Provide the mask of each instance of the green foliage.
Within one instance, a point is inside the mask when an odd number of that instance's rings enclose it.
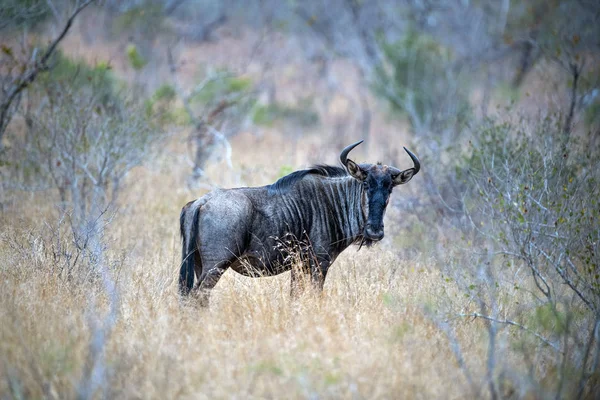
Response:
[[[0,4],[0,26],[6,26],[10,28],[17,29],[21,27],[25,27],[32,29],[37,27],[48,19],[52,15],[47,0],[3,0]]]
[[[399,41],[392,43],[383,43],[382,48],[386,62],[375,70],[374,90],[378,95],[387,100],[394,110],[408,116],[414,130],[430,128],[457,122],[464,123],[470,114],[470,106],[468,101],[467,82],[459,77],[452,68],[453,55],[449,49],[443,46],[430,36],[411,30]],[[439,120],[435,115],[447,109],[447,115]]]
[[[133,7],[119,15],[114,19],[112,27],[112,32],[116,37],[121,36],[127,33],[136,32],[142,37],[147,38],[153,38],[164,29],[165,14],[163,10],[164,6],[163,2],[151,0],[145,0],[138,6]]]
[[[163,85],[159,87],[156,91],[153,96],[153,99],[157,101],[161,100],[168,101],[172,101],[176,98],[176,93],[175,89],[171,86],[167,84],[163,84]]]
[[[270,104],[268,105],[256,105],[253,109],[251,116],[253,123],[257,125],[271,126],[277,121],[288,121],[306,127],[314,126],[319,122],[319,117],[317,113],[309,104],[305,104],[298,107],[291,107],[279,104]]]
[[[284,373],[283,369],[279,366],[273,361],[269,360],[263,360],[248,367],[249,370],[255,373],[260,374],[272,374],[278,376],[282,376]]]
[[[63,179],[59,182],[71,181],[80,183],[80,188],[71,187],[71,191],[82,189],[80,194],[73,194],[74,198],[86,204],[78,206],[81,211],[87,203],[90,189],[95,184],[108,196],[110,181],[119,182],[125,172],[142,161],[145,152],[158,137],[154,119],[148,118],[141,107],[144,102],[129,95],[130,90],[121,90],[124,84],[115,79],[107,62],[91,66],[84,61],[68,58],[58,51],[51,63],[52,68],[42,73],[30,87],[28,101],[35,114],[25,114],[27,132],[22,143],[18,136],[13,142],[5,161],[10,164],[11,172],[21,177],[24,185],[59,184],[52,179]],[[159,98],[168,97],[168,90],[161,89]],[[60,196],[66,196],[66,187],[58,186],[63,192]],[[105,162],[98,159],[105,156]]]
[[[50,338],[51,341],[46,345],[44,351],[40,355],[40,363],[38,367],[45,373],[53,373],[59,369],[62,373],[70,373],[76,369],[76,363],[73,356],[74,348],[74,339],[70,337],[68,338]]]
[[[171,110],[169,114],[170,122],[176,125],[181,126],[186,126],[192,124],[192,119],[191,117],[184,107],[176,107]]]
[[[498,100],[498,101],[503,103],[507,102],[513,104],[520,100],[521,93],[518,88],[507,82],[502,82],[497,85],[494,91],[494,95]]]
[[[586,69],[579,83],[579,90],[583,95],[581,102],[584,109],[584,120],[587,127],[596,132],[600,129],[600,66],[596,65],[593,65]]]
[[[281,166],[278,172],[278,178],[288,175],[293,172],[294,172],[294,168],[290,165],[289,165],[286,164]]]
[[[247,90],[252,86],[252,82],[251,79],[247,78],[239,77],[233,77],[229,79],[227,83],[229,92],[238,92]]]
[[[176,106],[177,95],[175,90],[171,85],[164,84],[156,90],[154,94],[145,101],[145,113],[147,117],[157,121],[161,125],[165,125],[172,124],[182,126],[187,125],[191,123],[191,118],[184,108]]]
[[[546,303],[534,309],[534,314],[531,319],[529,326],[537,330],[539,329],[548,332],[553,332],[559,334],[563,333],[566,327],[566,317],[564,313],[558,310],[549,303]]]
[[[100,62],[92,67],[83,60],[72,59],[66,56],[61,51],[56,51],[52,64],[52,68],[48,71],[41,74],[35,84],[38,89],[43,88],[50,89],[52,86],[68,84],[71,88],[93,90],[94,94],[99,100],[101,104],[105,105],[116,102],[118,97],[117,92],[118,86],[109,64],[105,62]]]
[[[274,107],[267,105],[257,105],[254,109],[252,115],[252,122],[257,125],[270,126],[272,125],[275,119],[275,114],[272,109]]]
[[[131,66],[136,70],[140,70],[148,63],[141,55],[138,51],[137,47],[133,44],[129,44],[126,49],[127,58]]]
[[[207,79],[201,86],[186,99],[179,99],[174,87],[167,85],[161,86],[145,103],[145,109],[146,115],[155,119],[162,125],[168,124],[187,125],[192,122],[193,116],[189,115],[189,110],[180,103],[188,101],[193,113],[195,108],[200,108],[204,114],[203,118],[216,118],[221,119],[226,118],[231,122],[242,116],[253,103],[252,92],[252,80],[245,77],[232,76],[223,71],[211,79]]]
[[[406,322],[403,322],[393,328],[392,333],[392,341],[402,341],[407,334],[412,332],[413,328],[410,324]]]
[[[585,121],[585,122],[588,126],[592,126],[597,124],[600,125],[600,97],[599,95],[599,99],[595,101],[586,109],[584,117]]]
[[[190,102],[204,104],[215,102],[228,96],[237,95],[243,95],[247,93],[252,86],[252,81],[250,78],[231,76],[226,76],[210,80],[198,93],[191,97]]]
[[[598,25],[593,22],[598,9],[591,1],[588,5],[583,2],[569,1],[531,0],[527,2],[516,3],[510,7],[504,38],[504,43],[511,44],[525,33],[535,32],[535,43],[542,51],[542,57],[550,58],[577,59],[581,54],[581,50],[595,46],[600,32]],[[572,20],[577,20],[579,24],[572,24]],[[566,14],[570,18],[565,18]]]

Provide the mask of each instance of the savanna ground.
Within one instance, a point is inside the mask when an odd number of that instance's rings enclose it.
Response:
[[[384,243],[371,249],[350,247],[330,269],[322,298],[308,294],[296,302],[290,301],[289,272],[274,278],[250,279],[228,271],[214,290],[209,310],[181,303],[176,289],[180,258],[179,211],[190,195],[181,183],[188,169],[164,157],[151,165],[131,172],[132,184],[123,196],[110,228],[110,256],[118,261],[116,276],[119,295],[117,317],[103,353],[108,383],[103,389],[108,398],[238,397],[253,398],[357,397],[362,398],[420,397],[463,397],[466,386],[446,337],[424,313],[423,307],[434,307],[444,300],[445,281],[425,256],[400,257]],[[18,397],[18,392],[29,397],[73,396],[93,353],[92,330],[98,314],[108,313],[104,286],[92,282],[75,285],[64,282],[49,267],[53,265],[52,252],[58,243],[48,238],[47,221],[56,220],[57,209],[41,195],[23,195],[11,213],[2,214],[2,242],[2,348],[4,376],[1,392]],[[463,342],[474,355],[486,345],[476,324],[465,322]],[[252,168],[269,170],[272,166],[258,161],[272,145],[266,138],[263,147],[252,153],[257,159]],[[247,185],[260,185],[270,181],[248,179]],[[233,139],[234,161],[237,147]]]
[[[516,90],[499,79],[487,88],[493,74],[505,75],[510,61],[469,77],[476,82],[464,93],[443,87],[415,85],[414,90],[443,91],[444,104],[418,98],[416,111],[400,106],[402,77],[394,76],[398,97],[367,81],[361,60],[334,56],[336,41],[328,43],[329,60],[308,60],[306,46],[320,39],[301,40],[288,31],[225,22],[210,40],[177,42],[176,51],[177,73],[166,59],[169,35],[138,39],[147,32],[135,24],[128,32],[102,36],[111,14],[96,9],[83,13],[61,45],[62,54],[93,66],[107,65],[124,88],[142,87],[152,113],[162,106],[157,93],[166,85],[174,86],[168,119],[151,122],[161,128],[158,140],[119,182],[118,197],[95,217],[104,223],[97,253],[77,241],[77,201],[63,189],[72,184],[30,185],[32,172],[0,175],[7,182],[0,197],[0,398],[596,398],[598,394],[599,335],[598,246],[597,125],[585,123],[584,83],[593,89],[600,71],[592,65],[598,53],[586,53],[591,72],[582,68],[581,99],[569,120],[570,93],[575,85],[549,60],[540,61]],[[290,300],[290,272],[271,278],[250,279],[228,271],[214,289],[209,309],[179,297],[177,285],[181,254],[179,215],[182,205],[216,187],[267,185],[290,171],[316,163],[336,164],[340,148],[363,137],[368,141],[352,153],[357,162],[382,162],[404,168],[411,163],[401,150],[405,145],[422,158],[423,173],[394,191],[385,219],[386,239],[371,248],[349,247],[330,268],[322,296],[309,291],[296,301]],[[231,150],[217,144],[202,166],[202,177],[189,178],[196,164],[194,113],[181,118],[186,101],[182,93],[200,83],[208,70],[221,68],[237,73],[227,95],[239,95],[251,81],[261,88],[236,98],[238,108],[213,125],[224,132]],[[16,113],[7,132],[7,149],[23,137],[33,142],[29,110]],[[276,106],[244,110],[244,95]],[[464,100],[472,110],[464,124],[457,104]],[[195,110],[215,106],[208,100],[188,101]],[[291,122],[264,115],[255,110],[284,113]],[[434,61],[455,60],[435,47]],[[464,82],[465,76],[448,71],[447,79]],[[46,121],[47,114],[33,112],[33,120]],[[429,39],[412,38],[431,50]],[[40,35],[56,36],[50,25]],[[540,183],[540,197],[528,195]],[[570,138],[562,142],[567,119]],[[430,115],[420,109],[440,105]],[[565,276],[562,263],[573,260]],[[39,105],[33,93],[26,104]],[[386,63],[394,65],[393,48]],[[49,90],[40,99],[53,98]],[[47,170],[56,174],[58,163]]]

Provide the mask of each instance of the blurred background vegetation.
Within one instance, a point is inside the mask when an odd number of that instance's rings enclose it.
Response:
[[[33,254],[10,258],[17,249],[36,248],[47,256],[46,268],[66,282],[93,282],[112,304],[120,304],[116,277],[145,260],[141,254],[132,254],[135,244],[119,237],[112,221],[141,218],[133,209],[141,203],[144,219],[163,218],[173,224],[148,227],[148,247],[175,239],[178,208],[214,187],[267,184],[296,169],[317,162],[335,163],[341,147],[364,137],[366,146],[356,157],[404,168],[403,145],[419,155],[424,169],[414,181],[393,196],[386,224],[388,231],[381,248],[400,259],[426,263],[441,275],[435,283],[446,300],[419,302],[419,313],[445,336],[466,383],[460,390],[468,397],[594,398],[600,391],[599,165],[600,135],[600,3],[592,0],[369,1],[111,0],[4,0],[0,6],[0,223],[7,234],[1,237],[5,263],[0,273],[12,276]],[[90,346],[88,361],[74,390],[83,397],[92,396],[112,378],[94,381],[94,367],[103,365],[103,341]],[[466,319],[483,321],[476,327],[485,346],[474,365],[466,357],[468,343],[460,334]],[[1,388],[30,397],[38,393],[21,374],[11,370]],[[100,319],[90,331],[110,332],[121,316],[117,311]],[[152,198],[142,198],[146,190],[139,182],[168,188]],[[14,232],[33,232],[41,220],[48,227],[15,243]],[[400,299],[392,290],[381,302],[386,307]]]

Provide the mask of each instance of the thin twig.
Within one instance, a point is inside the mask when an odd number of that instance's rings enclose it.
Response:
[[[596,308],[594,306],[584,295],[577,287],[575,283],[567,276],[564,269],[554,263],[554,261],[550,255],[534,244],[532,246],[536,248],[550,263],[555,265],[555,269],[559,274],[563,280],[577,295],[585,304],[591,311],[596,311]]]
[[[547,345],[551,347],[556,351],[560,353],[564,353],[560,348],[538,333],[523,325],[511,320],[506,319],[502,320],[498,319],[475,312],[471,313],[465,313],[457,314],[457,317],[469,318],[471,317],[475,319],[478,318],[484,319],[493,322],[514,326],[531,334]]]
[[[39,73],[49,69],[48,62],[58,45],[64,38],[68,32],[78,14],[85,8],[95,0],[87,0],[76,8],[67,21],[61,32],[57,37],[50,45],[38,62],[34,62],[33,68],[20,75],[17,80],[19,82],[9,90],[4,101],[0,106],[0,139],[1,139],[10,119],[8,113],[11,105],[17,96],[33,82]]]
[[[473,392],[475,398],[479,397],[479,392],[474,382],[462,353],[460,345],[456,337],[450,328],[448,321],[439,321],[432,317],[431,319],[437,326],[441,330],[445,333],[447,337],[452,351],[460,368],[464,375],[468,383],[470,388]]]
[[[572,74],[573,80],[572,84],[571,97],[568,115],[563,128],[563,131],[565,135],[565,141],[564,145],[566,148],[572,129],[573,121],[575,109],[577,102],[577,90],[578,82],[583,65],[580,66],[574,63],[570,63],[569,66],[570,73]]]
[[[209,131],[224,145],[225,149],[225,153],[226,162],[229,168],[231,169],[233,168],[231,158],[232,154],[232,150],[231,146],[229,142],[223,134],[211,125],[209,124],[206,125]]]

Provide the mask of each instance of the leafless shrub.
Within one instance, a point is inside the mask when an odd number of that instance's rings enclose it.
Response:
[[[125,176],[148,156],[152,145],[159,136],[142,110],[133,102],[120,96],[111,86],[114,82],[105,76],[110,72],[105,68],[89,69],[84,72],[75,63],[64,62],[63,69],[71,74],[65,79],[46,74],[27,97],[26,132],[13,134],[6,152],[1,172],[6,179],[3,183],[4,188],[12,193],[42,189],[47,191],[52,199],[54,192],[58,194],[57,204],[60,214],[56,227],[51,229],[54,264],[60,264],[55,272],[71,281],[75,272],[81,275],[78,280],[90,275],[102,277],[102,269],[108,267],[105,257],[104,231],[111,218]],[[74,248],[68,248],[62,243],[72,241]],[[79,73],[87,75],[79,80]],[[70,232],[64,231],[67,226]]]
[[[104,214],[108,208],[114,205],[120,191],[121,183],[128,172],[143,161],[155,136],[142,113],[124,103],[120,105],[104,105],[98,102],[94,94],[60,85],[53,88],[53,95],[46,104],[41,106],[33,127],[35,134],[15,150],[25,159],[13,163],[20,173],[29,173],[40,182],[44,182],[58,191],[61,207],[71,210],[71,224],[78,246],[90,249],[95,241],[94,237],[100,237],[105,223]]]
[[[99,95],[106,92],[94,86],[108,82],[91,80],[80,86],[71,82],[45,81],[39,91],[40,97],[35,104],[35,118],[31,118],[27,133],[13,137],[4,176],[10,177],[10,190],[15,193],[37,187],[46,187],[51,201],[57,201],[60,215],[57,223],[48,222],[37,253],[44,255],[45,262],[39,263],[39,267],[69,283],[99,286],[108,299],[108,311],[104,314],[91,293],[89,297],[88,321],[91,335],[86,364],[78,384],[78,393],[81,398],[90,398],[108,389],[109,371],[105,358],[106,344],[118,319],[119,299],[116,284],[120,262],[108,259],[105,231],[112,219],[124,179],[129,172],[145,160],[159,136],[141,108],[131,101],[114,92],[108,97]],[[53,189],[58,193],[58,199],[54,200]]]

